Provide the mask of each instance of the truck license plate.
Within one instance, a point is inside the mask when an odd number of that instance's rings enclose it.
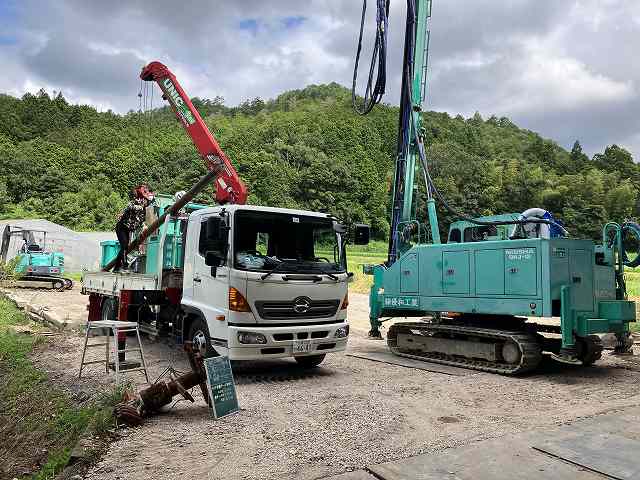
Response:
[[[307,353],[311,352],[312,348],[312,344],[310,340],[294,340],[293,343],[293,354],[303,353]]]

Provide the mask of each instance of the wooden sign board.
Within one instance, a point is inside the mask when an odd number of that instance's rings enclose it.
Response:
[[[207,384],[209,395],[211,399],[211,406],[214,418],[220,418],[239,411],[239,407],[234,380],[229,357],[217,357],[205,358],[204,363],[207,376]]]

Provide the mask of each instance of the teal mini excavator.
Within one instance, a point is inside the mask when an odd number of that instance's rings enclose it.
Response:
[[[503,374],[517,374],[535,369],[545,351],[562,363],[590,365],[601,357],[602,345],[599,334],[615,333],[617,353],[630,353],[629,323],[636,320],[635,303],[627,300],[623,271],[625,265],[635,266],[640,260],[628,260],[624,244],[640,238],[640,227],[632,223],[608,223],[603,227],[601,244],[588,239],[570,238],[562,223],[545,210],[532,208],[523,213],[474,218],[456,212],[438,191],[430,175],[421,112],[425,92],[431,0],[408,0],[397,151],[392,197],[391,226],[387,260],[383,265],[365,266],[365,272],[374,276],[370,297],[370,337],[381,338],[380,329],[383,318],[418,317],[420,321],[394,323],[387,332],[388,346],[395,354],[416,359]],[[383,96],[386,78],[385,67],[388,1],[377,0],[376,37],[368,82],[363,98],[355,95],[357,68],[362,40],[361,31],[354,75],[354,106],[359,113],[367,113]],[[441,240],[436,209],[436,198],[443,207],[461,219],[450,226],[446,244]],[[413,188],[418,181],[425,186],[426,212],[417,211]]]
[[[0,242],[0,263],[5,264],[9,259],[9,250],[12,237],[18,237],[23,241],[14,257],[17,261],[11,273],[14,278],[10,281],[10,285],[24,288],[45,286],[60,291],[72,288],[74,282],[69,278],[63,277],[64,269],[64,254],[60,252],[54,252],[46,249],[46,240],[47,232],[42,230],[27,229],[20,227],[5,225]]]

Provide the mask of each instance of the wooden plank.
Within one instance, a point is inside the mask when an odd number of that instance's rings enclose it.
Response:
[[[472,370],[425,361],[412,359],[395,355],[389,351],[355,351],[346,354],[348,356],[405,367],[418,369],[436,373],[440,373],[448,375],[459,376],[465,376],[480,373]]]
[[[556,480],[602,480],[602,476],[541,453],[531,448],[525,439],[510,436],[482,442],[464,447],[446,450],[440,453],[421,455],[402,460],[373,466],[369,470],[381,479],[388,480],[440,480],[444,479],[467,480],[489,479],[494,480],[539,480],[543,479]]]

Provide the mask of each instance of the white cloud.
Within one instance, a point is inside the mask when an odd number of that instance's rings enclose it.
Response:
[[[191,0],[178,6],[170,0],[156,0],[152,5],[142,0],[122,2],[86,2],[82,0],[39,1],[23,0],[11,30],[19,42],[13,46],[0,46],[3,69],[0,90],[19,96],[28,90],[62,90],[68,99],[122,112],[138,107],[139,71],[143,63],[158,59],[169,66],[190,95],[211,98],[221,94],[231,105],[256,96],[271,98],[287,89],[302,88],[311,83],[337,82],[350,85],[362,3],[351,0],[281,0],[274,2],[247,0],[216,2],[215,14],[211,14],[211,0]],[[631,146],[639,158],[640,119],[636,118],[640,100],[636,85],[640,78],[640,65],[635,60],[640,27],[640,3],[635,0],[558,0],[542,4],[533,0],[498,2],[491,0],[435,0],[433,12],[428,107],[471,116],[477,109],[485,116],[496,114],[509,116],[521,126],[539,131],[568,147],[578,137],[590,154],[613,142]],[[391,2],[387,102],[395,102],[399,96],[404,27],[404,1]],[[374,12],[373,2],[369,2],[366,40],[360,79],[366,75]],[[283,28],[285,18],[303,17],[294,28]],[[240,22],[256,20],[256,31],[241,30]]]
[[[597,103],[611,102],[615,103],[631,99],[636,94],[632,80],[617,81],[602,74],[591,71],[587,65],[574,58],[558,55],[554,49],[547,46],[529,45],[523,49],[521,59],[514,64],[514,75],[511,80],[524,94],[519,96],[511,105],[502,105],[500,110],[520,114],[550,107],[567,111],[592,106]]]

